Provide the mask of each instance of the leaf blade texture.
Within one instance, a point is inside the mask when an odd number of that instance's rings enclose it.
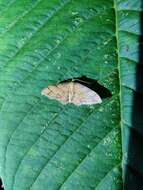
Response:
[[[125,131],[121,136],[121,126],[124,127],[126,122],[131,121],[130,115],[131,111],[132,91],[135,90],[135,65],[129,62],[138,62],[138,54],[137,50],[138,36],[140,33],[137,22],[139,17],[140,5],[138,0],[133,1],[111,0],[82,0],[78,1],[64,0],[33,0],[17,1],[1,0],[0,5],[1,14],[0,21],[1,25],[0,30],[0,76],[0,104],[1,108],[0,113],[0,131],[1,135],[0,142],[0,175],[6,190],[46,190],[44,189],[53,190],[80,190],[107,189],[118,190],[122,189],[122,171],[121,169],[122,159],[127,151],[126,142],[124,135]],[[76,106],[72,104],[64,105],[57,101],[48,99],[41,95],[41,90],[47,86],[58,82],[77,77],[85,76],[96,80],[102,85],[109,89],[113,96],[103,100],[102,104],[90,106]],[[135,24],[132,26],[132,16]]]

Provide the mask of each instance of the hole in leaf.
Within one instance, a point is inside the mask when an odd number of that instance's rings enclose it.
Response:
[[[77,78],[74,79],[74,80],[79,82],[79,83],[84,85],[93,90],[94,91],[99,94],[99,96],[103,99],[109,97],[113,96],[112,95],[110,91],[106,88],[98,83],[96,80],[89,78],[88,78],[84,76],[81,77]]]
[[[4,190],[1,178],[0,179],[0,190]]]
[[[47,87],[42,90],[41,94],[46,96],[51,99],[55,99],[59,101],[64,104],[72,103],[78,106],[81,105],[86,105],[97,104],[102,103],[102,98],[103,98],[111,96],[111,94],[109,90],[97,83],[97,81],[90,79],[86,77],[80,77],[82,78],[70,79],[63,81],[57,84],[47,86]]]

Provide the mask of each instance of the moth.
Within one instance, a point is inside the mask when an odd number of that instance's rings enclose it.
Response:
[[[78,106],[82,105],[86,105],[97,104],[101,103],[102,101],[99,95],[94,91],[87,87],[83,85],[78,82],[74,81],[69,81],[71,82],[65,82],[59,83],[55,85],[50,85],[46,88],[42,90],[41,94],[46,96],[51,99],[55,99],[59,101],[64,104],[72,103]]]

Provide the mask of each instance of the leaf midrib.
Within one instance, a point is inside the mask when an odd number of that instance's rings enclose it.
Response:
[[[123,118],[122,113],[123,115],[122,110],[122,103],[121,105],[122,101],[122,93],[121,89],[122,87],[121,74],[120,59],[120,55],[119,57],[120,53],[119,40],[119,36],[118,21],[118,13],[117,4],[117,0],[113,0],[114,2],[115,18],[115,26],[116,32],[115,30],[116,36],[117,52],[117,59],[118,63],[117,63],[119,78],[118,76],[119,84],[119,95],[120,111],[120,127],[121,131],[120,129],[121,133],[121,144],[123,144],[123,134],[122,136],[123,132],[123,125],[122,121],[123,123]],[[123,154],[123,148],[122,150],[122,156]],[[123,177],[123,171],[122,173],[122,179]]]

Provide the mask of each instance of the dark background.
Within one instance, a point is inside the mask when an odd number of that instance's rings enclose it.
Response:
[[[2,188],[2,182],[0,178],[0,190],[4,190],[4,188]]]

